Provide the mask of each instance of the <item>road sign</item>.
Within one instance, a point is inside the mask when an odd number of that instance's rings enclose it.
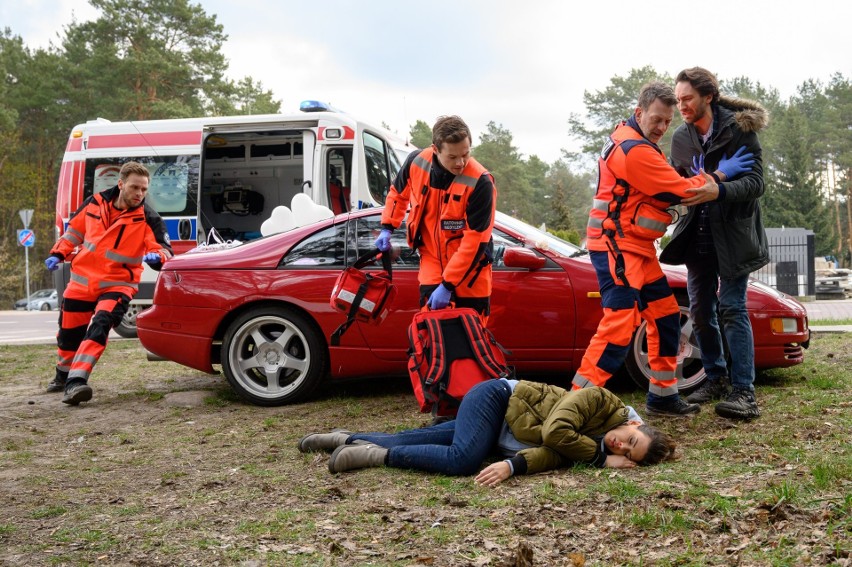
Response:
[[[28,228],[29,223],[32,217],[34,211],[30,209],[19,210],[19,215],[23,223],[25,229]]]
[[[26,247],[30,247],[34,246],[35,240],[35,235],[33,231],[29,229],[21,229],[17,231],[17,237],[19,245]]]

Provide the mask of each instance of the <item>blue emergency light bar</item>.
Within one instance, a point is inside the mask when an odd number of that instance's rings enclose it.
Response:
[[[300,103],[300,110],[304,112],[311,112],[332,111],[336,110],[329,104],[314,100],[305,100]]]

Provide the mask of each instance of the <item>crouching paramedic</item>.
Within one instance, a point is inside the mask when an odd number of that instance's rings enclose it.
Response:
[[[492,233],[497,196],[495,183],[490,173],[470,155],[471,135],[469,128],[459,116],[441,116],[433,127],[433,144],[424,151],[412,153],[398,173],[388,194],[382,216],[383,227],[375,246],[385,252],[389,250],[392,231],[400,226],[410,204],[407,225],[407,239],[410,246],[418,250],[420,257],[420,305],[442,310],[454,299],[456,306],[474,308],[486,322],[490,311],[493,251]]]
[[[651,377],[645,408],[650,415],[687,415],[700,411],[700,405],[686,403],[678,394],[676,371],[680,332],[679,307],[656,256],[655,240],[663,235],[672,219],[666,208],[716,184],[712,177],[703,172],[693,177],[683,178],[669,165],[657,144],[670,126],[677,100],[670,86],[654,82],[642,87],[633,117],[616,127],[603,148],[599,161],[598,185],[587,227],[587,247],[599,281],[604,314],[573,379],[573,387],[603,386],[624,362],[633,333],[643,317],[647,323],[647,348]]]
[[[128,162],[121,167],[117,186],[87,198],[71,218],[65,234],[56,242],[44,264],[52,272],[79,245],[79,253],[72,259],[70,281],[64,292],[59,316],[58,347],[58,360],[55,377],[48,385],[47,392],[65,391],[63,402],[72,406],[91,399],[93,390],[87,383],[93,369],[105,348],[110,330],[120,323],[132,298],[138,290],[144,262],[159,270],[172,253],[165,224],[155,210],[144,202],[151,177],[146,167],[138,162]]]

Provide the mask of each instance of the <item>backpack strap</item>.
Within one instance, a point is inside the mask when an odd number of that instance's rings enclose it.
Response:
[[[346,321],[339,326],[332,334],[330,338],[330,342],[331,346],[339,346],[341,337],[355,321],[355,317],[362,301],[368,289],[369,281],[374,277],[366,273],[366,279],[359,287],[354,297],[349,310]]]
[[[372,259],[381,254],[381,260],[383,269],[388,274],[388,279],[392,281],[392,265],[390,255],[389,253],[384,253],[376,247],[375,249],[370,250],[361,256],[353,263],[352,267],[360,270],[366,266]]]
[[[461,317],[465,330],[470,342],[473,352],[481,366],[495,378],[503,377],[507,377],[511,374],[508,368],[494,357],[491,346],[496,346],[506,353],[490,332],[482,328],[480,321],[477,316],[470,314],[464,314]]]
[[[429,368],[423,380],[424,385],[430,386],[441,379],[445,373],[447,364],[443,333],[442,332],[440,322],[436,318],[426,317],[424,321],[427,333],[431,340]]]

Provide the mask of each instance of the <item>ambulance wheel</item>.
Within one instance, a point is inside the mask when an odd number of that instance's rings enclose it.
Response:
[[[137,315],[148,307],[144,305],[140,306],[131,302],[120,324],[114,327],[114,331],[121,337],[130,339],[137,338],[137,326],[136,321]]]
[[[696,389],[705,379],[706,375],[701,360],[701,355],[688,307],[680,305],[680,319],[681,331],[678,350],[676,374],[678,378],[678,389],[681,394],[686,394]],[[641,388],[647,391],[650,381],[650,368],[648,360],[647,333],[647,325],[644,319],[633,336],[626,362],[626,368],[632,380]]]
[[[230,385],[240,397],[254,404],[262,406],[277,406],[302,400],[311,394],[325,375],[327,364],[327,351],[320,330],[312,320],[295,310],[282,307],[256,307],[242,314],[229,325],[223,338],[221,357],[223,371]]]

